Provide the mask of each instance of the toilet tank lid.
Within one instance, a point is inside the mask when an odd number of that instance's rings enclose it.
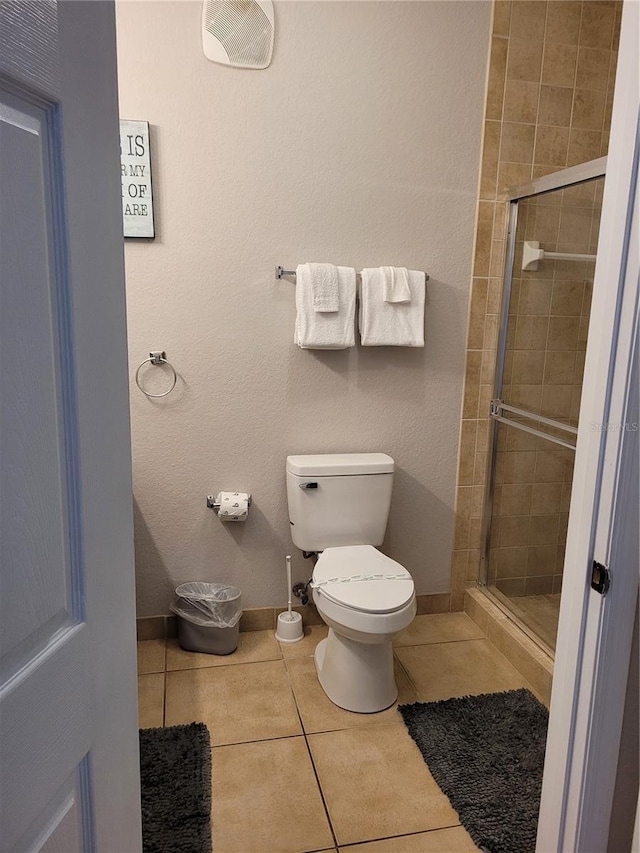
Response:
[[[287,457],[286,470],[294,475],[319,477],[324,476],[337,476],[393,473],[395,466],[394,460],[389,456],[383,453],[347,453],[339,454],[294,455]]]

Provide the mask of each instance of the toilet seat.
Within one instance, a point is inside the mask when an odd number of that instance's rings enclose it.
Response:
[[[330,601],[353,610],[369,613],[392,613],[405,607],[414,597],[414,586],[412,577],[405,568],[370,545],[359,545],[330,548],[324,550],[319,557],[313,573],[313,588]]]

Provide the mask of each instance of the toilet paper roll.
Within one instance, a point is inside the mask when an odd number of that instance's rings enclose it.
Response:
[[[216,499],[216,503],[219,503],[218,517],[224,521],[237,522],[246,521],[248,514],[251,497],[250,494],[235,492],[220,492]]]

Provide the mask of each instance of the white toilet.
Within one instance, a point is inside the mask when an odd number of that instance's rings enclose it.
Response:
[[[313,600],[321,616],[329,627],[328,637],[317,645],[314,662],[321,686],[334,704],[352,712],[369,713],[380,711],[392,705],[397,699],[397,688],[394,680],[392,638],[410,624],[417,612],[413,580],[408,571],[376,549],[383,542],[390,506],[394,466],[393,458],[381,453],[289,455],[286,468],[287,493],[292,540],[301,551],[319,553],[312,580]]]

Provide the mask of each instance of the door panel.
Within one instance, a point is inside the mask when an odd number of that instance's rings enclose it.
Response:
[[[2,502],[7,509],[0,517],[0,543],[2,564],[14,569],[2,577],[2,597],[0,601],[0,672],[5,680],[49,644],[60,630],[78,621],[79,577],[70,557],[78,552],[78,543],[69,542],[69,536],[79,530],[77,524],[70,524],[75,503],[67,498],[76,485],[66,473],[72,470],[64,437],[75,421],[75,413],[64,408],[69,395],[62,394],[59,308],[65,306],[64,280],[55,274],[55,246],[66,243],[55,222],[53,200],[57,196],[48,167],[52,109],[42,109],[4,91],[0,95],[0,147],[3,152],[0,180],[3,273],[1,358],[2,376],[1,450],[3,459]]]
[[[0,2],[0,254],[3,272],[0,311],[0,455],[0,851],[86,853],[96,850],[136,853],[141,847],[136,692],[132,514],[122,228],[118,172],[119,144],[115,64],[115,22],[112,2]]]

